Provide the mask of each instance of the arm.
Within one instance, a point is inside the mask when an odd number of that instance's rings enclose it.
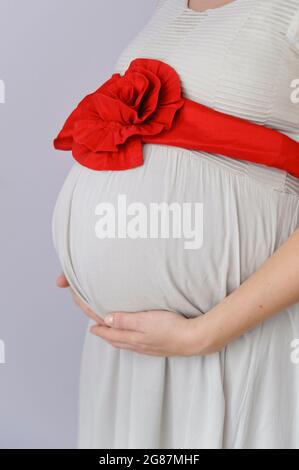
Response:
[[[217,352],[249,330],[289,306],[299,301],[299,228],[291,237],[253,274],[238,288],[215,307],[204,315],[191,319],[187,319],[178,313],[158,310],[134,313],[122,312],[116,312],[106,315],[105,320],[108,326],[96,325],[91,328],[92,333],[102,338],[114,346],[150,355],[166,356],[179,355],[185,356],[196,355],[205,355]]]
[[[196,330],[198,334],[200,351],[209,353],[220,350],[226,345],[263,321],[291,305],[299,302],[299,228],[293,235],[253,274],[236,290],[205,315],[196,319]],[[201,330],[208,336],[202,339]],[[193,348],[197,349],[194,343]],[[196,344],[196,335],[194,339]]]

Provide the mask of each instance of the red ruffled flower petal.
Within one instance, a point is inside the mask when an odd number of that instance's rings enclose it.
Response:
[[[90,151],[82,145],[75,143],[73,145],[72,152],[75,159],[77,161],[82,165],[94,170],[125,170],[139,166],[143,164],[143,160],[142,143],[140,139],[135,137],[129,139],[121,146],[117,152],[92,152]]]
[[[54,141],[55,148],[63,150],[72,150],[74,158],[83,165],[93,169],[101,170],[112,170],[133,168],[143,163],[142,150],[142,136],[156,135],[171,127],[176,113],[184,104],[184,100],[181,96],[180,80],[174,69],[160,60],[139,58],[132,61],[124,75],[115,74],[94,92],[85,97],[67,119],[62,129]]]

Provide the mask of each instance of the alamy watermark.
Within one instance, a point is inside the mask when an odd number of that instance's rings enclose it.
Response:
[[[4,104],[6,96],[5,95],[5,81],[0,79],[0,104]],[[4,341],[0,339],[0,365],[3,364],[5,364],[5,343]]]
[[[5,343],[4,341],[0,339],[0,365],[3,364],[5,364]]]
[[[296,365],[299,364],[299,338],[297,338],[292,340],[291,345],[290,345],[292,350],[290,355],[290,359],[292,363]]]
[[[299,78],[295,78],[297,79],[292,80],[290,87],[295,89],[291,93],[290,97],[293,104],[299,104]]]
[[[5,84],[4,80],[1,80],[0,78],[0,104],[4,104],[5,102],[6,95],[5,92]]]
[[[290,359],[293,364],[299,364],[299,338],[295,338],[297,339],[293,339],[290,346],[292,350],[290,355]],[[294,88],[294,90],[291,94],[291,100],[293,104],[299,104],[299,78],[292,80],[291,84],[291,88]]]
[[[116,205],[106,202],[102,202],[97,205],[95,209],[95,215],[99,216],[99,220],[96,222],[95,229],[96,237],[100,239],[113,239],[117,238],[124,239],[128,238],[133,239],[156,239],[160,238],[165,239],[184,239],[184,248],[191,250],[200,249],[203,243],[203,203],[195,202],[180,203],[176,202],[169,203],[163,202],[158,203],[154,202],[148,205],[138,202],[128,203],[126,194],[119,194]]]

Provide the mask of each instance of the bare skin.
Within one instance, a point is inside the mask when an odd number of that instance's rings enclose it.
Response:
[[[219,351],[236,339],[259,324],[290,306],[299,302],[299,228],[291,237],[253,274],[238,288],[215,307],[204,315],[191,319],[185,317],[175,312],[160,310],[141,312],[112,312],[105,316],[105,321],[101,320],[87,305],[83,304],[71,289],[72,295],[76,303],[88,317],[94,320],[95,324],[91,329],[91,333],[106,341],[113,347],[131,350],[138,353],[156,356],[177,356],[205,355]],[[188,8],[199,11],[223,6],[235,0],[189,0]],[[59,288],[70,288],[66,279],[63,274],[56,280]]]
[[[206,10],[207,9],[211,9],[218,8],[234,1],[235,0],[189,0],[188,7],[193,10],[201,12]]]

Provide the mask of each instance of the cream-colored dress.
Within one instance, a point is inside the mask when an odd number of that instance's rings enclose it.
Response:
[[[89,170],[75,162],[59,195],[53,217],[54,243],[63,269],[74,289],[100,315],[119,310],[131,312],[150,309],[170,309],[190,317],[204,314],[236,288],[299,227],[299,181],[282,171],[214,155],[168,146],[146,144],[144,148],[145,164],[130,171],[113,172]],[[79,448],[299,448],[299,367],[294,359],[294,340],[299,337],[299,307],[298,303],[248,332],[219,352],[205,356],[179,357],[153,357],[115,348],[87,331],[83,350],[80,389],[80,413]],[[123,51],[115,66],[115,71],[124,72],[133,58],[148,57],[163,60],[173,66],[180,75],[185,96],[221,111],[278,129],[299,140],[299,107],[294,79],[299,79],[299,0],[238,0],[219,8],[200,13],[189,9],[186,0],[160,0],[158,7],[146,26]],[[203,203],[203,245],[195,250],[186,250],[182,238],[121,238],[100,239],[95,236],[96,208],[101,201],[116,205],[119,194],[126,195],[128,204],[136,202],[146,205],[155,202]]]

